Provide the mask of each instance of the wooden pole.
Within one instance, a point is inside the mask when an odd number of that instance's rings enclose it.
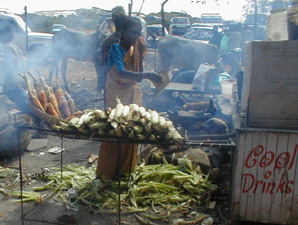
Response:
[[[258,4],[257,0],[255,0],[254,9],[254,30],[253,28],[254,33],[253,31],[254,41],[257,37],[257,33],[258,19]]]
[[[162,36],[165,36],[165,25],[164,10],[164,6],[168,1],[169,0],[165,0],[161,5],[161,10],[162,24]]]

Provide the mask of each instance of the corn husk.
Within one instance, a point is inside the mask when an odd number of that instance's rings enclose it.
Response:
[[[187,210],[191,204],[200,204],[209,199],[212,192],[216,191],[217,187],[208,180],[208,175],[202,174],[201,170],[194,167],[190,160],[185,159],[183,165],[176,166],[172,164],[168,164],[165,159],[161,159],[164,164],[147,165],[144,162],[135,168],[130,177],[126,176],[122,177],[120,183],[121,188],[120,199],[123,206],[125,205],[135,210],[141,211],[147,207],[154,207],[158,205],[168,208],[179,205],[182,209],[184,205]],[[34,192],[34,198],[31,198],[33,194],[28,192],[31,195],[30,200],[40,200],[38,191],[42,191],[51,189],[57,193],[58,200],[68,204],[67,190],[72,189],[76,190],[77,196],[72,201],[74,205],[78,203],[86,205],[92,208],[108,209],[118,211],[118,190],[119,192],[118,180],[106,180],[100,181],[94,180],[96,164],[88,167],[73,165],[65,165],[63,168],[63,173],[59,172],[50,173],[46,175],[47,183],[43,186],[33,187]],[[52,168],[52,171],[61,170],[58,168]],[[162,157],[156,152],[155,157]],[[18,192],[14,197],[19,198]],[[155,153],[154,149],[151,153]]]
[[[79,132],[83,134],[92,134],[93,136],[100,135],[107,135],[142,140],[157,140],[182,141],[183,139],[179,133],[178,133],[170,120],[158,114],[158,112],[154,110],[147,110],[142,106],[138,106],[137,104],[123,105],[122,104],[119,98],[117,98],[117,103],[116,108],[104,110],[97,109],[93,110],[87,109],[79,116],[73,118],[66,122],[55,124],[54,129],[61,131],[74,132]]]

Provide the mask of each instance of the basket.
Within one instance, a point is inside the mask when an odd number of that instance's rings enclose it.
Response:
[[[54,117],[44,112],[43,112],[32,104],[31,101],[28,101],[28,104],[31,111],[33,115],[34,115],[40,119],[41,120],[49,124],[53,125],[54,124],[58,124],[56,123],[60,122],[68,123],[68,121],[64,119],[60,118]]]

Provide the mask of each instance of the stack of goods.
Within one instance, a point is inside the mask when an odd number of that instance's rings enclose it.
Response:
[[[74,116],[67,122],[63,122],[61,121],[54,125],[53,128],[60,131],[75,132],[79,132],[85,134],[91,134],[94,136],[100,135],[101,136],[105,135],[135,139],[140,140],[149,140],[153,141],[158,140],[170,140],[179,142],[183,140],[183,139],[179,133],[174,127],[172,122],[166,118],[161,116],[154,110],[147,110],[142,106],[136,105],[138,104],[123,105],[117,97],[117,103],[116,108],[112,109],[102,110],[98,109],[94,110],[85,110],[81,116]]]
[[[28,92],[29,99],[28,103],[33,113],[41,119],[47,121],[45,122],[54,123],[58,121],[67,121],[70,117],[79,113],[80,112],[76,112],[75,105],[74,101],[68,93],[63,91],[58,86],[54,91],[51,86],[47,85],[43,77],[40,77],[40,83],[33,77],[34,81],[33,86],[30,81],[29,76],[23,73],[23,78],[25,79]]]

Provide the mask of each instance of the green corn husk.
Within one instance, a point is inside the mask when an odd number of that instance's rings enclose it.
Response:
[[[129,129],[126,125],[122,124],[120,126],[122,130],[123,133],[127,135],[128,134],[130,130]]]
[[[90,132],[91,131],[87,129],[83,126],[80,127],[76,129],[78,130],[78,131],[84,134],[89,134]]]
[[[179,133],[174,127],[172,122],[166,118],[159,115],[157,111],[148,109],[148,111],[143,107],[136,104],[124,105],[119,101],[121,100],[117,98],[117,103],[116,108],[113,109],[109,108],[104,111],[99,109],[91,110],[90,109],[84,110],[84,113],[80,117],[76,117],[70,120],[68,124],[61,122],[61,124],[55,125],[54,124],[53,129],[60,131],[74,132],[78,131],[84,134],[101,135],[107,135],[121,137],[126,137],[131,139],[148,140],[154,141],[157,140],[166,140],[170,141],[181,142],[183,139]],[[117,128],[121,126],[121,130]]]
[[[147,135],[151,135],[152,133],[152,128],[151,124],[146,124],[144,127],[145,132]]]
[[[142,134],[144,130],[143,126],[139,125],[134,125],[136,126],[132,126],[133,131],[137,134]]]
[[[133,130],[131,130],[128,134],[128,138],[132,139],[136,139],[136,136]]]
[[[124,132],[123,134],[121,127],[119,125],[116,129],[116,136],[119,137],[123,137],[124,136]]]
[[[149,140],[154,141],[158,140],[157,139],[156,135],[152,134],[149,136]]]
[[[108,131],[108,135],[113,136],[117,135],[116,134],[116,130],[115,129],[111,129]]]
[[[19,198],[17,199],[13,199],[10,201],[15,202],[21,202],[23,200],[24,202],[33,201],[39,203],[44,201],[44,197],[46,196],[42,196],[38,193],[31,191],[22,191],[22,194],[21,191],[12,191],[10,194],[11,197],[14,198]]]
[[[98,129],[98,134],[101,135],[108,135],[107,131],[102,129]]]
[[[111,124],[112,128],[114,128],[116,130],[118,126],[118,123],[116,121],[112,121]]]
[[[76,117],[72,118],[69,122],[69,125],[75,127],[78,123],[80,119]]]
[[[71,126],[68,124],[61,122],[59,122],[59,124],[61,128],[61,130],[68,131],[66,132],[71,132],[75,131],[75,128]]]
[[[145,117],[144,119],[143,117],[139,119],[138,123],[140,123],[143,127],[146,123]]]
[[[136,134],[137,139],[140,140],[146,140],[147,139],[146,135],[142,134]]]
[[[194,167],[190,161],[185,160],[183,165],[176,166],[167,163],[163,156],[156,153],[155,156],[162,159],[163,164],[147,165],[144,163],[136,167],[130,178],[130,182],[128,182],[129,177],[125,176],[121,178],[121,191],[120,196],[122,205],[126,205],[139,210],[158,205],[162,206],[177,205],[188,208],[190,203],[201,204],[208,195],[216,190],[217,186],[213,184],[208,180],[208,176],[201,173],[199,169]],[[72,201],[76,203],[84,204],[93,208],[114,210],[117,211],[118,207],[118,181],[109,180],[109,181],[102,180],[101,185],[94,181],[95,175],[95,165],[87,168],[83,166],[67,165],[63,166],[62,181],[61,176],[60,168],[52,168],[52,171],[58,170],[59,172],[48,174],[46,177],[48,181],[44,186],[34,187],[33,190],[37,191],[52,190],[58,193],[56,198],[65,203],[69,201],[67,197],[67,190],[73,188],[77,191],[78,197]],[[40,201],[37,194],[34,199],[32,195],[28,195],[26,200],[31,201]]]
[[[91,131],[92,130],[101,129],[106,130],[111,128],[111,124],[107,122],[103,121],[95,121],[97,122],[88,125]]]

